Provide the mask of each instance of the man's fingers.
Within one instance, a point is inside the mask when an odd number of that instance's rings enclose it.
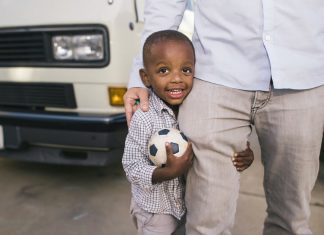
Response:
[[[134,113],[130,112],[125,111],[125,112],[127,123],[128,128],[130,125],[131,120],[132,116],[132,114]]]
[[[139,97],[140,103],[139,103],[141,110],[145,112],[148,111],[149,107],[148,96],[148,91],[145,89],[146,90],[142,89],[144,90],[140,90],[139,94],[138,92]]]
[[[135,88],[130,88],[132,89],[127,90],[123,97],[125,113],[128,127],[130,124],[130,123],[133,113],[133,107],[135,103],[136,95],[134,89]]]
[[[133,115],[138,108],[137,104],[136,106],[136,101],[135,97],[129,97],[131,96],[127,97],[126,97],[124,105],[126,118],[127,120],[127,124],[129,127],[131,120],[131,119]]]
[[[124,103],[125,113],[128,127],[130,124],[130,123],[133,113],[133,107],[135,102],[129,98],[125,98],[127,99],[124,99]]]
[[[137,108],[136,105],[138,100],[140,100],[140,106],[143,111],[148,111],[149,106],[148,105],[148,98],[149,94],[147,89],[146,88],[142,88],[136,87],[138,88],[132,88],[128,89],[123,98],[124,102],[125,113],[127,122],[128,127],[129,126],[134,112],[135,112]]]

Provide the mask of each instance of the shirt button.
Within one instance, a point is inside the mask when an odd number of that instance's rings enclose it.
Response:
[[[266,41],[270,41],[271,40],[271,36],[269,35],[265,35],[265,39]]]

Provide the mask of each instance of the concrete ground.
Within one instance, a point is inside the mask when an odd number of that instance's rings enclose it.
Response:
[[[135,235],[136,232],[130,220],[128,211],[130,196],[130,189],[129,184],[126,180],[120,164],[113,165],[102,168],[61,166],[26,163],[0,159],[0,235],[126,235]],[[250,169],[242,174],[241,186],[236,219],[233,235],[257,235],[261,234],[266,205],[262,185],[262,168],[258,153],[259,149],[254,135],[251,141],[255,152],[256,160]],[[320,174],[314,189],[311,207],[312,214],[310,224],[315,235],[324,234],[324,164],[322,163]]]

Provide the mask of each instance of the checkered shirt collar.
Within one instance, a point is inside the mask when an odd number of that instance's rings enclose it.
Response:
[[[163,112],[167,111],[169,114],[175,118],[175,115],[172,109],[168,106],[167,106],[165,102],[160,98],[150,89],[150,104],[151,108],[155,109],[157,113],[161,116],[163,115]]]

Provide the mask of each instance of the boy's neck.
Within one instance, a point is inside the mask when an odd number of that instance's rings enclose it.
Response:
[[[167,104],[172,110],[176,118],[177,118],[179,109],[179,105],[173,105]]]
[[[170,109],[171,107],[171,109],[173,112],[176,118],[177,118],[179,109],[179,105],[172,105],[168,103],[159,97]],[[152,88],[151,91],[152,92],[154,92],[155,94],[157,96],[156,94],[153,90]]]

